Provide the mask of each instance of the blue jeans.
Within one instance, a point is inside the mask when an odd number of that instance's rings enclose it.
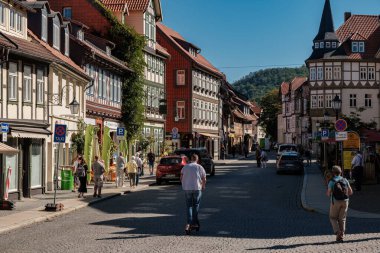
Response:
[[[187,224],[194,225],[199,225],[198,215],[200,204],[202,194],[201,190],[186,190],[185,192],[187,212]]]

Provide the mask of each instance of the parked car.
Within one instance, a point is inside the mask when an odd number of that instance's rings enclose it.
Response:
[[[278,160],[283,152],[288,152],[292,151],[295,152],[299,152],[298,146],[295,144],[281,144],[278,146],[277,155],[277,160]]]
[[[283,152],[280,157],[277,163],[277,174],[284,173],[297,173],[302,174],[304,171],[303,159],[298,152]]]
[[[192,154],[197,154],[199,158],[199,164],[202,165],[208,175],[213,176],[215,175],[215,166],[212,158],[208,153],[207,149],[205,148],[187,148],[183,149],[178,149],[174,151],[175,154],[180,155],[185,155],[189,160],[190,162]]]
[[[156,172],[156,182],[159,186],[163,181],[167,182],[172,181],[179,181],[182,168],[187,164],[187,158],[188,157],[184,156],[174,155],[176,156],[166,156],[162,158],[161,159],[157,167]]]

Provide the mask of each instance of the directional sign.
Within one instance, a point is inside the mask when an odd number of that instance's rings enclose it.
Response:
[[[66,134],[67,126],[62,124],[57,124],[55,125],[54,136],[54,142],[57,143],[65,143],[66,139]]]
[[[347,122],[343,119],[338,119],[335,124],[335,127],[336,131],[341,132],[346,130],[347,128]]]
[[[335,132],[335,140],[338,141],[346,141],[348,139],[348,135],[346,131],[341,131],[343,132]]]
[[[8,133],[9,131],[9,124],[7,123],[1,123],[1,129],[3,133]]]
[[[118,127],[117,130],[117,139],[123,139],[125,135],[125,128],[122,128]]]
[[[329,137],[329,130],[327,129],[322,129],[321,134],[321,139],[323,140],[327,140]]]

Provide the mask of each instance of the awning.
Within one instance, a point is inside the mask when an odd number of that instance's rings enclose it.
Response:
[[[19,152],[18,149],[16,149],[7,145],[3,143],[0,143],[0,154],[10,155],[14,155],[18,153]]]
[[[219,136],[214,134],[206,133],[199,133],[199,134],[207,137],[216,138],[222,138]]]
[[[45,139],[49,137],[52,133],[49,130],[41,128],[24,127],[14,126],[15,127],[11,127],[11,136],[13,137],[24,138],[28,138]]]

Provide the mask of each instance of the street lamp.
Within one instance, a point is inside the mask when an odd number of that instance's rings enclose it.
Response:
[[[71,114],[78,114],[80,105],[76,99],[75,97],[74,97],[72,102],[69,105],[69,109],[70,107]]]
[[[333,100],[332,101],[332,106],[335,111],[336,116],[336,120],[338,120],[338,116],[339,112],[341,109],[342,101],[337,94],[336,94]]]

